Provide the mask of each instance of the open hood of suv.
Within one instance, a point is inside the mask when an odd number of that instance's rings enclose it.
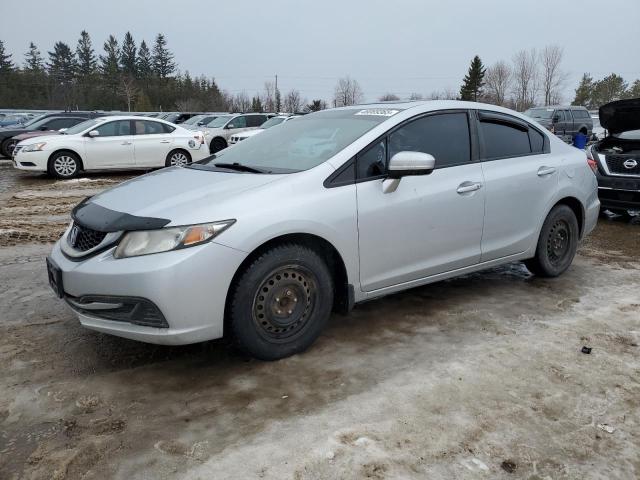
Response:
[[[604,105],[599,108],[599,118],[601,126],[605,128],[612,134],[621,133],[627,131],[640,129],[640,98],[635,99],[630,99],[615,101]]]

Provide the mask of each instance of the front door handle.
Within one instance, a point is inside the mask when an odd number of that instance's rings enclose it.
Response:
[[[172,142],[169,140],[162,140],[160,143],[167,144]]]
[[[467,181],[459,185],[457,189],[457,193],[460,194],[470,193],[478,190],[482,187],[482,183],[471,182]]]
[[[538,169],[537,174],[540,177],[550,175],[556,172],[556,168],[554,167],[549,167],[543,166]]]
[[[124,142],[122,142],[121,145],[126,145],[124,146],[128,145],[131,145],[132,143],[133,142],[126,141]]]

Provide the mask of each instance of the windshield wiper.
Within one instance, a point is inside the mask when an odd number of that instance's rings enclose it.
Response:
[[[247,172],[252,173],[269,173],[268,171],[235,162],[233,163],[214,163],[215,168],[216,167],[228,169]]]

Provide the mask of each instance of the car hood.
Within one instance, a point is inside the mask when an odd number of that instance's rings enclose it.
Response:
[[[53,130],[48,131],[41,131],[27,132],[14,136],[16,140],[20,141],[36,137],[47,136],[55,136],[60,135],[60,132]]]
[[[605,128],[612,134],[619,133],[627,131],[640,129],[640,98],[636,99],[631,99],[615,101],[604,105],[599,108],[599,117],[601,126]]]
[[[87,202],[124,215],[148,219],[165,219],[174,225],[210,222],[227,218],[217,218],[217,215],[228,215],[224,204],[242,194],[277,180],[285,175],[273,175],[200,170],[177,167],[169,167],[129,180],[93,197]],[[104,231],[114,231],[119,228],[102,225],[100,229]]]
[[[7,138],[12,137],[19,134],[27,132],[29,130],[23,129],[17,129],[14,127],[11,127],[7,128],[0,128],[0,137],[3,138]]]

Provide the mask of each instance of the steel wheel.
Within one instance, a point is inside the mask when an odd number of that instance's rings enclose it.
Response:
[[[177,151],[172,154],[170,158],[170,162],[169,162],[171,166],[183,166],[188,164],[189,160],[188,156],[184,153],[179,151]]]
[[[60,155],[54,159],[53,164],[53,169],[58,176],[63,177],[70,177],[74,175],[77,171],[77,165],[76,161],[73,157],[66,155]]]
[[[547,240],[547,253],[550,263],[557,265],[563,261],[569,251],[569,247],[571,239],[571,231],[567,222],[563,219],[559,219],[551,227]]]
[[[272,341],[286,341],[299,334],[306,326],[316,303],[317,294],[315,275],[309,270],[299,265],[291,265],[277,269],[272,272],[261,285],[257,291],[253,303],[253,320],[260,335]]]

